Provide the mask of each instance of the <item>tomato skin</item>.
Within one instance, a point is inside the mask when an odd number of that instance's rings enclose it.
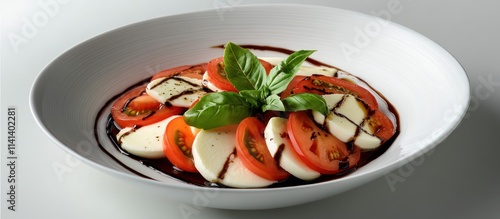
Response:
[[[300,81],[304,80],[306,77],[307,76],[296,75],[288,85],[286,89],[280,94],[280,98],[282,99],[287,97],[291,95],[292,94],[294,89]]]
[[[364,88],[358,85],[345,80],[334,77],[327,76],[321,75],[312,75],[314,76],[307,77],[297,83],[295,87],[292,92],[296,94],[305,92],[319,94],[319,95],[328,94],[350,94],[362,100],[366,103],[371,106],[375,109],[378,109],[378,104],[375,98],[372,93]]]
[[[266,72],[266,74],[269,74],[271,70],[274,66],[270,63],[266,61],[259,59],[259,60],[261,64],[264,68]]]
[[[196,78],[201,80],[203,76],[207,69],[207,63],[200,63],[202,64],[192,65],[187,65],[176,67],[169,69],[161,71],[152,76],[152,77],[151,81],[159,78],[166,77],[171,77],[178,74],[179,75],[195,78]]]
[[[291,174],[278,167],[274,159],[267,148],[263,133],[266,126],[261,121],[254,117],[247,117],[246,119],[242,120],[237,129],[236,136],[237,142],[236,146],[237,154],[248,169],[255,174],[261,177],[269,180],[278,181],[288,178]]]
[[[227,78],[227,76],[224,70],[223,69],[223,57],[218,57],[209,61],[207,69],[207,74],[206,79],[211,82],[214,86],[222,90],[227,91],[238,92],[238,91],[231,83]]]
[[[368,122],[372,121],[372,124],[376,124],[375,127],[375,131],[373,134],[382,140],[382,144],[383,143],[391,138],[395,133],[395,129],[393,124],[391,120],[384,114],[379,110],[374,110]]]
[[[312,169],[324,174],[335,174],[340,173],[357,164],[360,158],[360,148],[355,145],[351,152],[348,149],[346,144],[327,132],[318,127],[314,121],[304,111],[290,113],[289,119],[287,125],[287,131],[294,149],[304,163]]]
[[[229,91],[238,92],[238,91],[227,78],[227,76],[224,70],[224,59],[223,57],[218,57],[209,61],[207,69],[207,77],[206,75],[207,80],[211,82],[214,86],[224,91]],[[267,75],[273,67],[269,62],[262,60],[258,59],[266,71]]]
[[[143,126],[158,122],[173,115],[181,114],[184,110],[184,108],[172,106],[169,107],[158,102],[144,92],[147,85],[144,85],[133,89],[125,93],[114,102],[111,108],[111,114],[114,120],[121,128],[137,126]],[[144,111],[144,113],[140,113],[137,115],[130,115],[123,110],[125,105],[127,105],[126,110],[139,111]],[[155,113],[150,114],[151,112]]]
[[[184,121],[183,116],[174,116],[171,121],[167,124],[163,138],[163,150],[166,156],[173,165],[184,171],[191,172],[198,172],[194,164],[192,154],[192,145],[195,137],[190,128]]]

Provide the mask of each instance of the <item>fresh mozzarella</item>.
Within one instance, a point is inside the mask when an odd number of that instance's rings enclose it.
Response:
[[[212,83],[211,83],[207,73],[206,71],[203,75],[202,84],[205,88],[207,88],[212,91],[214,92],[218,92],[223,91],[223,90],[219,88]]]
[[[137,127],[127,127],[120,130],[116,137],[122,149],[129,153],[140,157],[153,159],[165,157],[163,150],[163,136],[167,125],[171,118],[166,119],[149,125],[136,128]]]
[[[236,152],[236,126],[227,126],[225,127],[208,130],[201,130],[197,135],[193,143],[192,151],[195,166],[201,175],[208,181],[222,184],[227,186],[241,188],[264,187],[276,183],[258,176],[245,167],[242,163]]]
[[[354,144],[360,146],[362,149],[367,150],[374,149],[381,145],[382,141],[382,140],[364,131],[363,131],[359,133],[354,142]]]
[[[330,133],[331,133],[340,140],[344,142],[348,142],[351,141],[355,134],[358,127],[358,126],[350,121],[346,118],[341,116],[339,116],[334,113],[329,113],[326,119],[326,126],[327,126]]]
[[[306,165],[300,158],[293,148],[293,147],[287,134],[287,119],[278,117],[272,117],[269,121],[264,131],[264,135],[267,146],[270,152],[273,157],[279,156],[279,160],[277,161],[282,168],[294,176],[300,179],[305,180],[312,180],[318,178],[321,174],[313,170]]]
[[[187,107],[191,106],[193,102],[197,100],[206,93],[203,89],[202,84],[202,80],[194,78],[189,77],[177,76],[171,77],[164,77],[156,79],[152,81],[147,85],[146,92],[152,97],[161,103],[168,105],[183,107]]]
[[[353,96],[348,94],[329,94],[323,96],[326,102],[330,112],[326,117],[317,111],[313,111],[314,120],[319,124],[325,125],[328,128],[329,132],[343,142],[349,142],[354,141],[354,144],[365,150],[371,150],[381,145],[382,141],[373,134],[375,130],[370,125],[370,123],[364,123],[368,120],[369,110],[367,105],[360,100]]]
[[[196,137],[193,143],[192,148],[194,163],[199,172],[209,181],[217,181],[220,173],[223,169],[225,164],[228,159],[235,151],[235,133],[232,130],[215,129],[211,130],[201,130]],[[233,133],[234,135],[229,135],[225,133]]]
[[[307,66],[302,65],[298,71],[296,75],[307,76],[311,76],[315,74],[318,75],[323,75],[333,77],[338,70],[334,68],[323,67]]]
[[[334,76],[338,69],[334,68],[326,67],[319,67],[313,66],[301,65],[296,75],[306,76],[310,76],[314,74],[324,75],[329,76]],[[260,57],[258,58],[268,62],[272,65],[275,66],[279,64],[280,62],[284,60],[283,58],[271,57]]]
[[[281,64],[279,63],[284,60],[284,58],[276,57],[258,57],[258,58],[267,62],[274,66],[279,65],[277,64]]]
[[[249,188],[262,187],[269,186],[277,181],[271,181],[258,176],[245,167],[241,160],[239,156],[231,155],[232,158],[223,179],[219,179],[220,183],[230,187],[245,188]]]
[[[324,98],[326,103],[329,110],[333,109],[337,104],[337,103],[341,101],[343,97],[343,95],[323,95],[322,97]],[[317,123],[322,124],[324,123],[325,117],[324,115],[318,112],[313,111],[313,116],[315,120]]]
[[[190,129],[194,136],[195,136],[202,130],[193,126],[190,126]]]

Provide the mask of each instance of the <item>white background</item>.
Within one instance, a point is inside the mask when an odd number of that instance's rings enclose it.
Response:
[[[2,218],[189,218],[426,218],[500,218],[500,143],[500,47],[499,2],[492,0],[471,1],[461,0],[444,0],[440,1],[424,0],[374,0],[370,1],[346,0],[312,1],[244,0],[126,1],[80,0],[2,0],[1,73],[1,107],[2,153],[6,151],[6,107],[13,106],[17,107],[18,161],[17,171],[16,212],[8,211],[7,190],[6,154],[2,154],[1,208]],[[388,10],[388,5],[398,1],[402,8],[400,13],[392,15],[389,19],[417,31],[443,46],[460,61],[470,77],[472,101],[467,116],[451,136],[430,153],[399,169],[368,184],[327,199],[303,205],[280,209],[256,211],[235,211],[212,209],[199,209],[188,216],[181,214],[178,203],[158,195],[153,197],[142,194],[141,190],[80,162],[65,153],[47,138],[35,123],[30,111],[28,102],[29,92],[34,79],[49,62],[65,51],[77,44],[96,35],[127,24],[162,16],[204,9],[233,10],[222,6],[262,3],[296,3],[320,5],[342,8],[369,14]],[[37,18],[44,22],[32,23],[36,30],[23,35],[23,27]],[[17,44],[10,41],[8,36],[16,35],[25,39]],[[49,11],[42,6],[54,1],[58,7]],[[395,177],[401,180],[396,183],[389,183]]]

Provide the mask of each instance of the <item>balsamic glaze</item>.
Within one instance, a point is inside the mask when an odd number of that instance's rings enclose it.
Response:
[[[116,136],[119,131],[109,111],[105,112],[106,106],[108,106],[119,97],[128,91],[134,88],[149,82],[152,78],[146,78],[108,100],[99,112],[94,124],[94,136],[100,149],[112,159],[134,174],[146,178],[151,178],[125,165],[104,148],[98,136],[97,131],[101,129],[97,126],[99,118],[107,115],[106,133],[108,137],[115,146],[117,150],[144,165],[155,170],[187,183],[199,186],[212,187],[225,187],[225,186],[206,181],[200,174],[187,172],[178,169],[171,164],[168,159],[164,158],[160,159],[148,159],[129,154],[121,148]],[[387,140],[385,143],[374,150],[362,152],[360,160],[355,167],[348,169],[348,163],[340,168],[347,170],[339,174],[327,175],[323,174],[317,179],[310,181],[304,181],[292,176],[285,180],[269,186],[269,188],[297,186],[323,182],[333,180],[347,175],[383,154],[392,144],[399,134],[400,131],[399,116],[393,105],[382,95],[361,79],[357,78],[366,84],[381,97],[387,102],[389,111],[395,115],[396,119],[396,131],[392,138]],[[240,45],[241,47],[249,49],[273,51],[290,55],[294,51],[282,48],[268,46],[250,45]],[[335,68],[335,67],[313,59],[308,57],[307,61],[314,65]],[[353,142],[346,143],[351,152],[354,149]],[[211,48],[224,48],[224,45],[218,45]],[[224,177],[222,170],[220,178]]]

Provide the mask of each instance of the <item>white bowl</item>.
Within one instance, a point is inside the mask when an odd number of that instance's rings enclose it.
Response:
[[[99,35],[72,48],[50,63],[35,80],[31,93],[30,102],[33,114],[40,126],[52,140],[65,151],[98,169],[121,178],[126,183],[134,183],[142,190],[190,204],[229,209],[253,209],[274,208],[295,205],[325,198],[355,187],[382,176],[431,149],[448,136],[464,116],[469,99],[469,86],[466,74],[461,66],[446,50],[420,34],[396,24],[363,14],[334,8],[299,5],[255,5],[217,9],[164,17],[133,24]],[[314,58],[341,68],[362,78],[384,95],[395,106],[400,116],[400,134],[390,148],[381,156],[347,176],[326,182],[281,188],[241,189],[199,187],[165,177],[160,180],[152,180],[138,176],[120,165],[97,146],[94,135],[103,135],[103,128],[94,129],[94,122],[101,107],[109,100],[124,89],[162,69],[187,64],[205,62],[222,54],[222,50],[211,46],[224,44],[230,41],[240,44],[267,45],[295,50],[302,49],[315,49]],[[273,56],[277,53],[265,51],[254,51],[259,55]],[[141,171],[141,167],[132,164],[132,168]]]

